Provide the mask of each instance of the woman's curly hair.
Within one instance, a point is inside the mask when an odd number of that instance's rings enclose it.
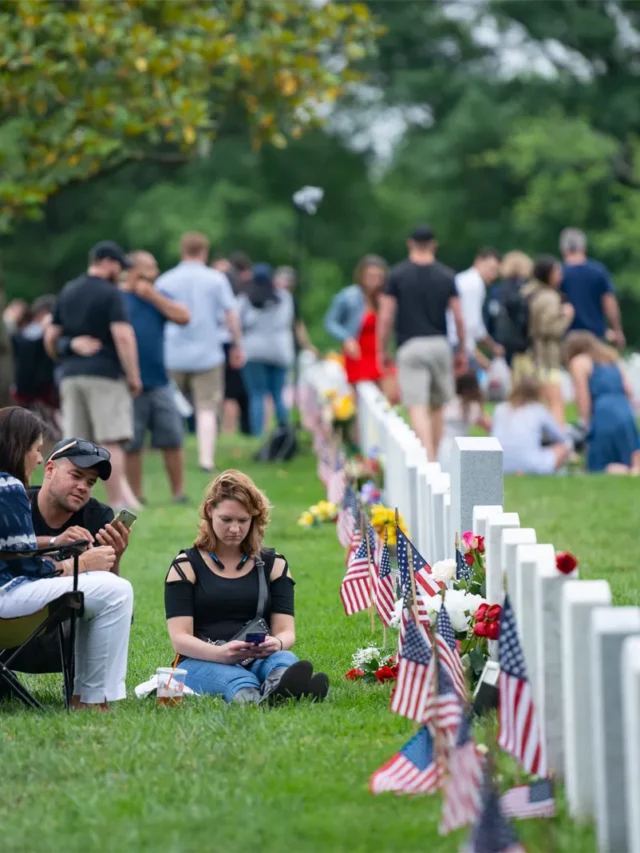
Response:
[[[248,476],[237,470],[230,469],[220,474],[207,488],[199,513],[201,520],[194,546],[199,549],[215,553],[217,549],[218,541],[213,529],[210,517],[210,510],[226,500],[235,500],[243,505],[252,519],[248,534],[240,545],[242,552],[248,556],[257,556],[262,547],[271,507],[266,496]]]

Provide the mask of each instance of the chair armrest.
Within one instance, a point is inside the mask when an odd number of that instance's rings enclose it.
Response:
[[[4,552],[0,552],[0,559],[7,561],[22,558],[47,556],[56,555],[62,560],[70,558],[83,553],[87,550],[90,544],[89,540],[78,540],[73,542],[57,546],[35,549],[27,549],[19,551]]]

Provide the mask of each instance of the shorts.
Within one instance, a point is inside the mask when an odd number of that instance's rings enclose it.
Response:
[[[126,452],[140,452],[143,448],[145,436],[148,429],[151,433],[151,446],[156,449],[178,448],[182,446],[184,438],[184,431],[183,422],[176,405],[171,386],[167,385],[145,391],[133,401],[134,411],[134,438],[126,448]]]
[[[213,411],[217,413],[220,411],[224,397],[224,363],[204,371],[198,372],[170,371],[170,376],[183,394],[190,399],[196,411]]]
[[[224,398],[228,400],[233,400],[246,405],[247,397],[243,381],[241,370],[236,369],[231,367],[229,363],[229,354],[232,344],[224,344],[225,360],[224,385]]]
[[[453,354],[447,338],[443,336],[413,338],[404,343],[397,352],[398,378],[402,403],[407,406],[420,405],[428,405],[434,408],[440,408],[455,396],[455,388],[453,372]]]
[[[118,443],[131,440],[133,436],[133,410],[132,399],[124,379],[114,379],[96,376],[71,376],[62,379],[60,387],[62,418],[62,429],[64,437],[76,437],[94,441],[98,444]]]

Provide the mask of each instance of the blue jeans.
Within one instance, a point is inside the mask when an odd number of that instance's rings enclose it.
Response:
[[[194,659],[186,659],[179,664],[180,668],[187,670],[186,685],[197,693],[213,695],[222,695],[226,702],[231,702],[235,693],[239,690],[246,688],[259,688],[273,670],[280,668],[286,668],[297,662],[298,658],[291,651],[283,650],[274,653],[267,658],[254,661],[250,666],[246,668],[238,664],[232,665]]]
[[[261,362],[248,361],[243,368],[243,379],[249,400],[249,422],[252,435],[258,436],[262,434],[264,426],[264,395],[269,393],[273,399],[276,417],[279,425],[282,426],[288,422],[288,412],[283,400],[283,392],[288,369]]]

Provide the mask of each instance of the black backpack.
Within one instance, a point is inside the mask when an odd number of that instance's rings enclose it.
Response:
[[[496,308],[496,315],[494,319],[494,337],[509,353],[525,353],[530,347],[531,341],[529,333],[529,297],[522,294],[522,283],[516,279],[508,279],[503,282]]]
[[[262,462],[277,462],[288,461],[294,457],[298,451],[298,445],[295,428],[289,425],[281,426],[274,430],[265,443],[255,456],[255,461]]]

